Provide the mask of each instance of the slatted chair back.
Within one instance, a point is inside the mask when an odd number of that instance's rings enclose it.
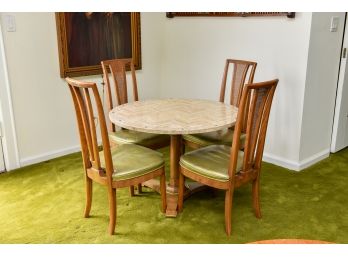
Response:
[[[129,69],[131,73],[132,86],[133,92],[133,100],[138,102],[138,97],[137,84],[134,64],[132,59],[115,59],[111,60],[106,60],[101,62],[103,73],[103,77],[105,86],[107,111],[110,112],[115,106],[124,104],[128,102],[128,95],[127,80],[126,71]],[[109,125],[110,131],[115,131],[115,125],[110,122]]]
[[[237,107],[239,106],[243,88],[246,83],[251,84],[253,83],[254,76],[257,64],[256,62],[247,61],[241,60],[227,59],[225,65],[221,86],[220,95],[220,102],[225,102],[225,96],[227,88],[228,81],[230,85],[230,104]],[[228,80],[230,76],[230,82]]]
[[[227,59],[225,65],[223,77],[221,85],[220,96],[220,102],[225,102],[225,97],[226,91],[230,90],[230,104],[239,107],[244,85],[246,84],[252,84],[253,82],[255,71],[257,66],[256,62],[247,61],[243,60]],[[247,120],[245,120],[242,131],[244,134],[246,131],[246,126]],[[227,84],[231,86],[227,90]]]
[[[97,87],[95,83],[85,82],[78,81],[70,78],[66,78],[73,100],[76,114],[80,139],[84,166],[85,170],[90,169],[94,169],[99,172],[100,175],[105,176],[105,171],[107,177],[110,182],[112,181],[113,166],[111,157],[110,146],[102,103]],[[96,117],[98,117],[101,135],[105,161],[105,167],[101,167],[97,137],[96,122]],[[93,112],[95,108],[97,112]]]
[[[231,157],[229,173],[232,179],[235,174],[238,156],[239,144],[239,139],[242,129],[244,120],[247,120],[246,133],[246,139],[244,151],[243,167],[243,171],[247,171],[252,169],[256,170],[260,170],[268,122],[270,111],[275,90],[278,83],[278,79],[270,81],[245,85],[242,96],[236,123],[234,135],[231,152]]]

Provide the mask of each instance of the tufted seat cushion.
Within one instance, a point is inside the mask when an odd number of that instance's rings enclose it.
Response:
[[[152,145],[159,144],[162,142],[168,141],[168,143],[170,139],[168,135],[161,135],[141,132],[124,129],[122,129],[122,130],[114,132],[109,132],[109,138],[110,140],[118,145],[125,144],[136,144],[141,145],[147,147]]]
[[[137,177],[144,175],[164,166],[164,162],[162,154],[153,150],[138,145],[132,144],[124,144],[111,148],[111,152],[114,168],[114,172],[112,176],[114,180],[122,180],[129,179]],[[104,168],[105,166],[104,154],[102,150],[99,155],[100,155],[101,164]]]
[[[228,169],[229,164],[230,160],[230,155],[231,147],[223,145],[213,145],[205,147],[187,153],[180,157],[180,165],[194,173],[201,175],[208,178],[213,179],[220,181],[225,181],[229,180]],[[239,150],[238,155],[237,167],[236,171],[241,170],[243,161],[244,152]]]
[[[194,134],[183,135],[183,139],[187,141],[195,143],[201,146],[206,146],[214,144],[221,144],[231,146],[232,144],[234,130],[229,128],[225,129],[224,129],[216,131],[204,133]],[[240,140],[241,148],[244,148],[245,140],[246,138],[246,134],[242,133],[240,137]]]

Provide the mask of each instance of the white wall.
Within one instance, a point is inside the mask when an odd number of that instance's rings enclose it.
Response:
[[[15,124],[13,116],[12,101],[11,93],[7,69],[7,64],[2,35],[3,35],[1,25],[0,28],[0,114],[1,132],[2,136],[1,141],[4,151],[2,151],[4,159],[5,166],[7,170],[17,169],[20,166],[19,161]]]
[[[334,71],[337,67],[336,53],[339,33],[328,33],[327,25],[329,14],[314,14],[312,19],[312,13],[296,13],[296,18],[274,17],[247,18],[183,17],[171,19],[166,18],[164,13],[141,13],[141,36],[143,69],[137,72],[139,92],[141,99],[164,97],[176,97],[218,99],[225,58],[235,58],[258,61],[258,66],[255,77],[255,81],[269,80],[277,77],[280,81],[276,93],[271,113],[264,156],[265,160],[294,169],[300,169],[305,160],[325,149],[330,139],[332,112]],[[58,54],[54,13],[14,13],[17,27],[17,32],[3,32],[17,133],[20,162],[24,165],[43,160],[77,150],[79,145],[71,99],[65,83],[59,76]],[[94,76],[82,79],[101,83],[101,76]],[[314,132],[313,126],[320,128]],[[324,101],[328,103],[319,107]]]
[[[301,169],[319,160],[328,156],[330,152],[331,136],[335,104],[337,82],[343,33],[345,13],[313,13],[310,40],[307,68],[307,73],[303,113],[301,136],[300,159]],[[339,25],[337,32],[330,32],[331,17],[336,16],[340,18]]]
[[[11,13],[15,16],[17,31],[13,32],[7,32],[3,29],[4,44],[8,63],[8,70],[11,89],[18,144],[20,163],[24,165],[40,161],[66,153],[78,150],[79,142],[71,97],[64,80],[59,77],[59,67],[56,28],[54,13]],[[143,13],[141,17],[141,32],[143,69],[137,75],[140,98],[156,98],[158,94],[159,79],[158,75],[160,50],[162,45],[160,40],[155,40],[161,33],[161,27],[157,22],[159,14],[151,14]],[[101,82],[101,76],[95,76],[81,79],[92,81]]]
[[[202,98],[218,100],[225,58],[233,58],[257,61],[258,65],[254,82],[279,78],[279,83],[276,93],[271,113],[265,149],[265,156],[268,160],[294,169],[299,160],[299,156],[303,100],[306,78],[307,57],[312,13],[296,13],[296,19],[290,19],[283,17],[242,18],[204,18],[192,17],[168,19],[163,15],[160,20],[164,25],[164,52],[162,58],[161,97],[175,97]]]

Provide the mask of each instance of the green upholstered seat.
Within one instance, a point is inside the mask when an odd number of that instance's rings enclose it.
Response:
[[[205,133],[193,134],[183,135],[183,139],[187,141],[195,143],[201,146],[206,146],[214,144],[221,144],[231,146],[232,144],[234,130],[232,129],[223,129],[221,130]],[[245,141],[246,137],[246,134],[242,133],[240,139],[240,143],[242,148],[244,148]]]
[[[109,138],[110,140],[118,145],[125,144],[136,144],[141,145],[146,147],[157,144],[160,144],[161,142],[168,141],[168,144],[170,139],[168,135],[161,135],[149,133],[140,132],[131,130],[123,129],[122,130],[114,132],[109,132]]]
[[[141,176],[151,172],[165,165],[162,154],[153,150],[149,149],[145,147],[133,144],[123,144],[111,148],[111,152],[114,168],[114,172],[112,176],[114,180],[122,180],[129,179]],[[100,158],[102,167],[105,167],[104,154],[102,150],[100,153]]]
[[[213,179],[220,181],[225,181],[229,180],[228,169],[229,164],[230,160],[230,155],[231,147],[223,145],[213,145],[205,147],[187,153],[180,157],[180,165],[185,168],[193,172],[208,178]],[[242,167],[244,152],[239,150],[238,156],[237,167],[236,172],[240,171]]]

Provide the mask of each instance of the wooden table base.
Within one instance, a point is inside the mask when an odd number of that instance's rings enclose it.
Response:
[[[178,197],[177,188],[174,188],[167,184],[167,203],[166,216],[169,217],[176,217],[177,215],[177,205]],[[184,199],[186,199],[192,195],[193,194],[200,191],[207,189],[207,186],[201,184],[197,182],[186,182],[185,185],[186,191],[185,189]],[[144,186],[152,189],[159,193],[160,193],[160,185],[159,180],[152,179],[141,184]]]
[[[182,149],[182,135],[171,135],[170,156],[170,176],[169,181],[167,185],[167,202],[166,217],[177,217],[178,188],[178,181],[180,169],[179,163]],[[186,190],[184,194],[184,199],[199,191],[202,191],[208,187],[197,182],[186,182],[185,185]],[[144,183],[142,185],[151,188],[159,193],[160,193],[160,187],[159,180],[151,180]]]

